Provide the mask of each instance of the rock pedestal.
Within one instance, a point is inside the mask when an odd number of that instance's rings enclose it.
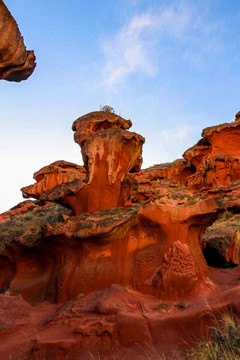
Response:
[[[93,213],[100,210],[110,209],[127,205],[130,197],[137,189],[137,181],[131,176],[131,172],[139,171],[142,163],[142,146],[145,141],[143,137],[137,134],[126,130],[131,126],[131,120],[125,120],[115,114],[107,112],[94,112],[79,118],[73,124],[74,138],[81,148],[85,170],[81,170],[81,175],[79,167],[75,172],[71,182],[66,176],[66,181],[52,174],[57,172],[53,169],[54,163],[49,166],[46,170],[40,170],[35,176],[37,183],[31,186],[22,189],[24,197],[33,197],[48,201],[55,201],[72,209],[75,215],[79,215],[83,213]],[[39,176],[45,171],[44,178]],[[62,166],[60,163],[58,169]],[[62,170],[58,170],[62,174]]]

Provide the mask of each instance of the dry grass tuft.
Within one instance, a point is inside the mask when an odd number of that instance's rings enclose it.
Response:
[[[217,326],[210,328],[211,340],[207,341],[201,341],[197,347],[191,351],[188,360],[240,360],[240,321],[237,317],[227,312],[223,314],[223,315]]]

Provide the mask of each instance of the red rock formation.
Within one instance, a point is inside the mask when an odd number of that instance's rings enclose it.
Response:
[[[239,164],[240,157],[239,153],[240,141],[240,124],[238,120],[236,122],[223,124],[204,129],[202,133],[202,139],[193,147],[187,150],[183,155],[187,162],[196,167],[196,172],[187,179],[187,185],[193,188],[200,189],[204,187],[208,189],[214,188],[225,187],[235,182],[240,180],[240,162]]]
[[[73,123],[74,139],[81,147],[86,174],[85,178],[81,177],[75,182],[69,183],[70,180],[63,181],[59,178],[54,177],[54,182],[49,180],[50,176],[47,174],[44,181],[48,186],[43,185],[43,178],[35,175],[36,184],[22,189],[24,197],[31,196],[45,200],[58,202],[69,207],[74,211],[75,215],[79,215],[86,212],[92,213],[104,209],[109,209],[127,205],[130,194],[135,192],[137,187],[137,183],[128,172],[140,170],[142,162],[142,145],[144,142],[144,138],[137,134],[125,130],[131,126],[131,120],[125,120],[115,114],[108,112],[95,112],[86,115],[78,119]]]
[[[110,112],[93,112],[78,119],[73,123],[74,139],[81,147],[85,167],[62,161],[55,162],[34,174],[35,184],[21,189],[25,197],[35,197],[38,201],[27,201],[1,215],[0,222],[0,306],[1,322],[3,330],[0,334],[0,359],[9,360],[9,353],[16,360],[20,357],[37,360],[41,357],[51,360],[100,358],[104,360],[121,359],[142,359],[143,353],[150,358],[155,354],[164,351],[167,355],[174,351],[176,357],[184,355],[187,348],[196,342],[196,337],[209,336],[208,326],[227,308],[240,317],[240,271],[239,258],[240,186],[238,182],[239,142],[238,138],[239,122],[221,125],[203,130],[203,139],[185,153],[185,158],[176,162],[141,170],[143,137],[127,130],[132,123]],[[222,269],[226,262],[229,267]],[[224,136],[227,140],[224,148]]]
[[[187,198],[186,200],[170,199],[164,197],[148,204],[127,209],[106,210],[92,215],[85,214],[78,217],[69,217],[65,215],[63,222],[54,220],[55,207],[47,207],[38,221],[39,210],[35,210],[32,215],[32,226],[26,219],[26,215],[7,221],[1,229],[0,241],[5,239],[2,253],[7,259],[11,251],[11,263],[9,267],[5,264],[4,272],[12,273],[12,263],[14,266],[15,272],[7,285],[10,289],[20,292],[24,299],[32,303],[47,300],[53,302],[64,302],[75,298],[80,294],[86,294],[96,290],[103,289],[114,283],[118,283],[124,286],[129,286],[145,294],[149,294],[166,301],[180,301],[204,288],[208,282],[208,269],[199,244],[199,234],[216,218],[219,207],[213,199],[204,200]],[[16,241],[22,245],[13,252],[12,248]],[[17,229],[21,225],[15,237],[13,229]],[[45,241],[40,242],[41,233]],[[45,226],[36,225],[40,222]],[[51,223],[44,225],[50,219]],[[45,240],[48,244],[47,249]]]
[[[198,292],[199,288],[203,287],[204,282],[208,281],[208,270],[206,262],[202,254],[199,244],[200,233],[212,222],[217,215],[217,211],[220,206],[213,200],[200,200],[199,198],[187,197],[184,199],[167,199],[161,198],[154,202],[144,205],[140,209],[140,215],[149,225],[159,229],[158,245],[161,242],[161,253],[158,249],[158,253],[162,255],[160,262],[154,264],[153,259],[150,264],[150,278],[145,279],[144,283],[151,285],[155,288],[154,295],[163,300],[170,301],[179,301]],[[145,277],[147,274],[148,265],[144,264]],[[144,287],[140,290],[144,293]]]
[[[35,360],[45,358],[50,360],[67,358],[71,360],[97,358],[109,360],[135,359],[140,360],[144,357],[156,359],[164,352],[166,356],[174,353],[176,359],[184,358],[184,351],[195,343],[197,339],[208,335],[208,326],[212,325],[221,312],[230,308],[233,314],[239,315],[240,311],[239,304],[240,286],[231,286],[228,290],[221,285],[221,280],[230,282],[229,271],[224,274],[214,272],[213,277],[218,284],[210,296],[192,301],[187,301],[183,304],[176,305],[159,302],[154,297],[144,296],[137,292],[125,289],[118,285],[112,285],[108,288],[101,291],[94,292],[86,296],[81,296],[74,301],[55,305],[44,304],[32,307],[18,296],[0,295],[1,330],[0,339],[0,347],[1,359],[8,360],[10,354],[12,359],[27,358]],[[240,276],[239,269],[235,273],[235,277]]]
[[[23,38],[21,35],[16,22],[10,13],[6,6],[2,0],[0,0],[0,67],[0,79],[19,82],[26,79],[31,75],[34,70],[36,65],[35,60],[35,56],[33,51],[27,51],[23,42]]]
[[[82,359],[91,359],[91,355],[103,359],[141,359],[145,357],[154,359],[163,352],[170,355],[173,351],[176,358],[180,358],[179,354],[184,354],[183,350],[191,346],[197,338],[208,335],[207,326],[213,325],[213,316],[217,316],[224,309],[231,307],[233,314],[239,314],[239,303],[240,287],[220,292],[221,287],[215,290],[215,294],[208,298],[195,301],[195,303],[173,307],[166,312],[162,311],[164,304],[158,302],[152,297],[143,297],[139,293],[127,290],[118,285],[113,285],[100,292],[93,293],[74,302],[64,311],[59,311],[60,315],[51,322],[40,331],[34,347],[35,359],[41,354],[50,359],[67,357],[71,360]],[[215,309],[209,314],[209,307]]]
[[[165,179],[173,180],[176,183],[198,191],[209,193],[223,191],[228,191],[227,187],[239,181],[240,181],[240,157],[239,153],[240,141],[240,116],[237,112],[235,122],[222,124],[204,129],[202,133],[202,137],[197,144],[186,151],[183,155],[184,159],[180,159],[172,163],[160,164],[144,170],[136,175],[139,182],[145,184],[146,193],[150,193],[146,186],[148,183],[152,188],[152,183]]]
[[[62,187],[62,191],[68,188],[74,184],[82,183],[86,176],[86,172],[84,167],[71,163],[61,160],[62,161],[57,161],[41,169],[32,176],[37,182],[33,185],[28,186],[21,189],[24,197],[27,198],[29,197],[44,200],[46,200],[41,198],[42,195],[47,193],[59,185]],[[47,199],[54,201],[55,198],[50,199],[50,196],[48,195]],[[58,196],[60,199],[59,191],[58,187]]]

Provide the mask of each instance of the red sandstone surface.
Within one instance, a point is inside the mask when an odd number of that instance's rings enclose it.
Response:
[[[35,60],[35,56],[33,51],[26,50],[22,37],[17,24],[15,20],[11,14],[2,0],[0,0],[0,66],[0,79],[19,82],[27,79],[31,75],[34,70],[36,65]]]
[[[240,227],[239,116],[232,122],[205,129],[199,142],[184,153],[183,159],[141,170],[143,137],[129,130],[132,122],[110,112],[99,111],[82,116],[73,123],[74,138],[81,148],[84,167],[61,160],[44,167],[34,174],[35,183],[22,189],[24,198],[31,198],[0,215],[0,312],[1,316],[0,341],[0,359],[42,359],[55,360],[104,359],[157,359],[159,354],[174,355],[176,359],[183,358],[188,348],[196,344],[197,339],[209,336],[208,326],[227,309],[240,316],[240,282],[239,249]]]

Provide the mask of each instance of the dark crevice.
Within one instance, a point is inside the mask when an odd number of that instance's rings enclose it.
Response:
[[[217,249],[215,249],[209,246],[208,246],[203,250],[203,254],[208,265],[213,267],[222,268],[235,267],[238,265],[234,265],[236,264],[226,262],[226,259],[218,253]]]
[[[206,138],[204,137],[202,138],[198,141],[196,145],[199,146],[209,146],[210,144],[209,140]]]

